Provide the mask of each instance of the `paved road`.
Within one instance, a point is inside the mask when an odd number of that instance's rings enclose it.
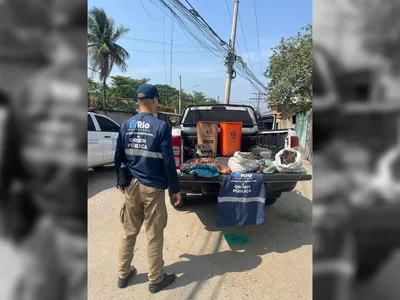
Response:
[[[132,285],[122,291],[116,287],[116,268],[120,229],[118,214],[124,198],[114,187],[116,175],[111,168],[89,173],[88,204],[89,224],[88,230],[89,240],[88,268],[89,300],[115,299],[191,299],[231,299],[308,300],[312,299],[312,248],[311,244],[312,206],[312,182],[302,182],[298,184],[295,191],[284,194],[275,205],[267,208],[266,224],[262,227],[233,229],[229,231],[248,235],[249,243],[241,248],[231,249],[226,242],[220,230],[216,226],[216,200],[203,197],[192,197],[182,210],[178,211],[171,207],[168,201],[169,219],[165,234],[165,248],[164,252],[166,271],[176,273],[179,277],[170,288],[155,295],[150,295],[147,289],[147,266],[145,256],[145,236],[143,230],[139,236],[135,252],[134,264],[138,269],[138,274]],[[311,173],[311,165],[306,162],[306,167]]]

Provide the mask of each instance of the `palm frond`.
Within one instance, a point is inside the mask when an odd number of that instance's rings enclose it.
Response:
[[[104,10],[96,7],[95,7],[91,9],[89,13],[89,25],[95,25],[97,29],[97,32],[101,34],[103,33],[106,27],[109,27],[109,19],[106,14]],[[91,22],[91,19],[93,19],[93,22]]]
[[[118,56],[123,60],[125,61],[129,59],[130,57],[130,55],[128,51],[126,50],[121,46],[117,44],[113,44],[113,47],[110,49],[113,55],[117,55]]]
[[[120,38],[124,36],[131,31],[130,30],[130,29],[122,25],[116,28],[114,35],[111,40],[112,43],[114,43]]]
[[[117,27],[113,19],[108,17],[103,9],[95,7],[90,10],[88,18],[88,48],[89,62],[92,69],[99,73],[99,79],[103,82],[105,81],[111,72],[114,65],[118,66],[124,73],[127,69],[127,65],[126,62],[130,56],[128,51],[116,43],[119,39],[130,31],[130,29],[122,25]]]
[[[123,59],[118,55],[114,55],[112,56],[113,64],[117,65],[122,72],[126,72],[127,70],[127,65],[124,59]]]

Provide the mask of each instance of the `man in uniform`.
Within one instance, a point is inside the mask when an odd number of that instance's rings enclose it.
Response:
[[[118,269],[119,273],[118,287],[123,288],[127,286],[128,282],[136,273],[136,269],[131,266],[136,239],[144,222],[148,240],[147,253],[149,271],[148,275],[150,283],[149,288],[150,293],[157,293],[174,282],[175,274],[164,274],[163,269],[164,265],[163,254],[164,230],[167,224],[167,212],[165,202],[165,189],[169,188],[170,196],[175,206],[179,205],[181,200],[179,184],[173,152],[172,143],[171,128],[164,122],[155,117],[157,110],[159,95],[155,86],[148,84],[144,84],[137,89],[137,98],[139,106],[139,113],[122,124],[117,141],[115,156],[115,164],[117,171],[121,164],[125,164],[128,172],[127,176],[131,179],[126,186],[121,185],[122,180],[118,179],[118,187],[125,195],[125,203],[121,210],[120,219],[123,226],[123,235],[120,248]]]
[[[34,207],[40,214],[39,220],[29,226],[34,230],[28,237],[24,236],[21,246],[25,268],[15,295],[15,299],[87,299],[87,138],[86,125],[87,115],[86,111],[87,105],[87,52],[85,51],[87,43],[87,3],[80,0],[66,1],[56,1],[51,12],[53,20],[53,29],[49,36],[48,42],[50,50],[47,54],[50,61],[50,66],[40,71],[21,87],[13,97],[9,127],[14,132],[8,135],[10,155],[7,159],[9,163],[9,176],[19,188],[31,197]]]

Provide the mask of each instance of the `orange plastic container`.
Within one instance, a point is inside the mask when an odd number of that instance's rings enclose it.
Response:
[[[220,148],[222,156],[233,156],[234,152],[241,151],[242,129],[242,122],[220,122]]]

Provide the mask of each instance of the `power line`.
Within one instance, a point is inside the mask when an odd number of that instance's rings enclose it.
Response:
[[[226,65],[230,56],[230,47],[228,43],[221,39],[221,38],[194,8],[188,0],[184,0],[190,7],[185,6],[182,1],[176,0],[171,0],[169,4],[164,0],[149,0],[154,3],[156,1],[159,3],[173,14],[175,22],[183,29],[183,31],[189,35],[212,56],[219,59],[224,58],[224,64]],[[258,90],[261,92],[267,90],[263,83],[249,68],[240,55],[235,52],[233,56],[234,62],[234,72],[246,79]]]
[[[195,16],[199,18],[200,18],[204,25],[206,25],[211,32],[222,42],[220,43],[225,43],[226,45],[226,42],[221,38],[219,36],[210,26],[201,16],[194,8],[190,3],[188,0],[185,0],[191,8],[194,11],[191,13],[195,13]],[[179,3],[179,0],[178,1]]]
[[[225,0],[225,1],[227,12],[231,22],[232,24],[232,17],[230,12],[229,7],[227,0]]]
[[[124,48],[128,51],[135,52],[147,53],[162,54],[171,53],[168,51],[152,51],[144,50],[134,49]],[[174,51],[175,54],[196,54],[199,52],[197,51]]]
[[[156,21],[162,21],[163,18],[159,19],[156,19],[150,15],[150,14],[147,10],[142,1],[143,0],[140,0],[141,5],[147,14],[150,18]]]
[[[173,28],[174,30],[173,23],[173,18],[172,11],[170,16],[171,24],[171,33],[170,40],[171,38],[170,53],[170,86],[172,86],[172,71],[173,53],[173,32],[174,34]],[[171,0],[168,1],[171,3]]]
[[[163,46],[163,55],[164,69],[166,84],[168,84],[168,80],[167,71],[166,63],[165,48],[165,42],[164,44],[165,40],[165,14],[163,17],[163,44],[162,42]]]
[[[164,0],[159,0],[159,2],[172,12],[174,16],[177,23],[181,26],[185,33],[187,32],[192,38],[211,54],[215,57],[220,57],[221,54],[225,55],[227,51],[228,44],[219,37],[212,29],[207,23],[189,3],[191,10],[186,7],[179,1],[174,0],[170,7]],[[225,48],[221,51],[221,45]]]
[[[221,49],[219,49],[221,45],[227,46],[227,43],[223,41],[201,17],[187,1],[192,8],[190,10],[184,6],[181,2],[175,0],[169,5],[163,0],[158,0],[162,5],[172,12],[174,16],[177,23],[184,29],[184,32],[189,38],[188,34],[198,43],[206,50],[215,57],[219,58],[221,54]],[[155,0],[149,0],[154,3]],[[202,39],[203,36],[206,40]],[[226,52],[226,49],[223,51]]]
[[[151,43],[163,45],[163,49],[164,51],[164,46],[169,46],[172,44],[170,43],[161,41],[149,40],[140,38],[128,37],[125,36],[120,38],[125,39],[126,39],[144,42],[147,43]],[[212,59],[215,59],[215,56],[210,55],[209,53],[204,51],[205,50],[204,47],[199,46],[195,45],[183,44],[178,44],[174,43],[174,46],[186,47],[195,49],[199,49],[201,53],[207,56]],[[182,54],[189,53],[195,53],[193,52],[178,52],[174,51],[174,53],[184,53]],[[189,39],[191,38],[184,32],[185,36],[186,34]],[[199,53],[199,51],[194,52],[197,53]],[[155,53],[157,52],[152,52]],[[170,52],[165,52],[168,53]]]
[[[265,97],[261,97],[262,95],[264,96],[268,96],[264,93],[259,92],[257,93],[251,93],[251,94],[259,96],[256,98],[250,98],[250,100],[257,100],[257,107],[256,109],[259,113],[260,111],[260,101],[262,100],[266,101],[267,99]]]
[[[248,60],[250,65],[250,69],[253,70],[252,63],[250,58],[249,51],[248,49],[246,40],[243,27],[240,16],[240,12],[238,15],[238,18],[242,34],[246,50]]]
[[[93,72],[100,74],[101,74],[101,72],[90,67],[86,67]],[[111,78],[111,76],[109,75],[107,75],[106,78]]]
[[[259,59],[260,72],[261,76],[261,81],[263,78],[262,66],[261,59],[260,43],[259,38],[258,21],[257,15],[256,2],[257,1],[253,0],[254,6],[254,10],[256,26],[257,40],[258,47]]]
[[[159,41],[151,40],[140,38],[136,38],[128,36],[123,36],[125,37],[121,37],[121,39],[127,39],[132,40],[145,42],[159,44],[170,45],[172,44],[164,41]],[[196,48],[198,49],[202,47],[200,47],[196,45],[182,44],[180,44],[174,43],[174,47],[175,46],[187,47]]]

